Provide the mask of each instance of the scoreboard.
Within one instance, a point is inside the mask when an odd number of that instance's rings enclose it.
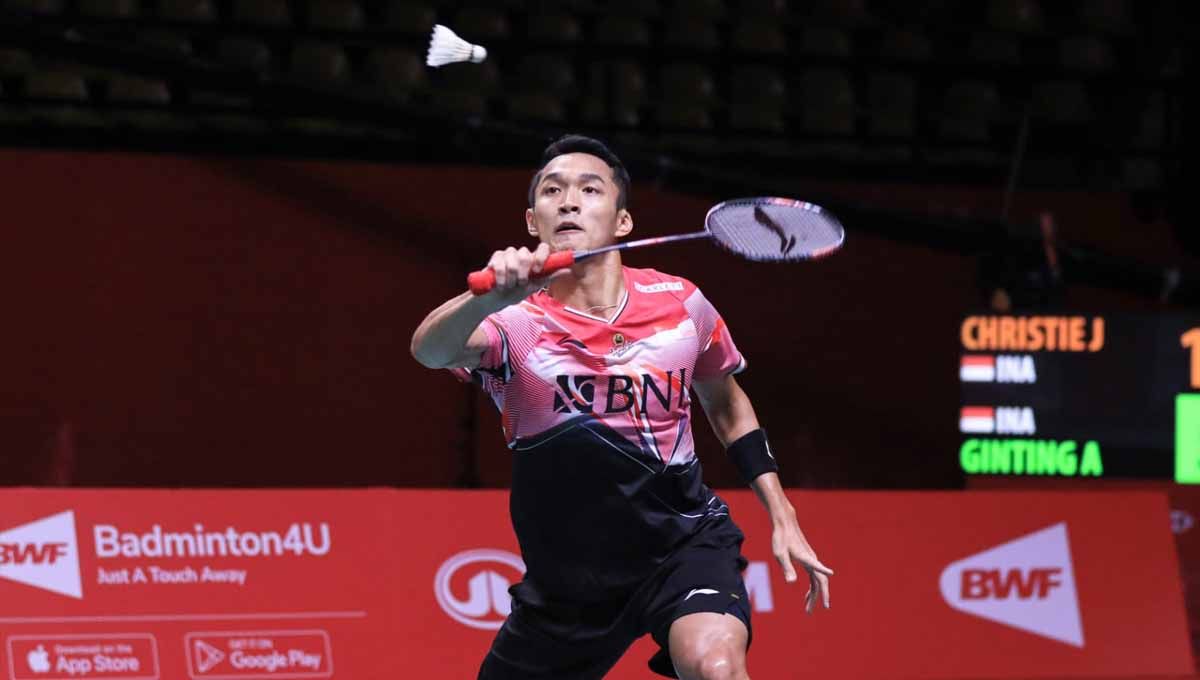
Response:
[[[1027,316],[969,315],[960,324],[959,378],[961,387],[959,464],[967,475],[1106,477],[1173,479],[1181,483],[1200,483],[1200,314],[1105,314],[1101,315]]]

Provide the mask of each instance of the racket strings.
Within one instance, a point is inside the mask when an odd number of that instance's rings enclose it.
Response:
[[[838,247],[843,239],[842,227],[833,216],[810,204],[794,202],[774,202],[770,199],[748,199],[743,201],[727,202],[710,214],[706,223],[714,239],[731,252],[756,261],[788,261],[818,257]]]

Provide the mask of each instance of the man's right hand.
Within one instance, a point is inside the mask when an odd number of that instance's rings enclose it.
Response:
[[[524,247],[518,248],[509,247],[505,250],[497,251],[491,256],[487,266],[495,274],[495,285],[487,295],[502,307],[518,303],[541,288],[547,282],[538,275],[551,252],[548,244],[541,242],[533,252]]]

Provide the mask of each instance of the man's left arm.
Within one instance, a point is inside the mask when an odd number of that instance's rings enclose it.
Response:
[[[787,581],[794,582],[797,577],[792,561],[798,561],[809,574],[810,589],[806,597],[806,610],[811,613],[819,601],[828,609],[830,605],[828,577],[834,572],[821,563],[799,527],[794,508],[785,495],[775,468],[774,457],[760,427],[751,402],[732,374],[714,379],[694,382],[693,386],[717,437],[730,453],[740,472],[767,510],[773,526],[772,549],[783,570]]]

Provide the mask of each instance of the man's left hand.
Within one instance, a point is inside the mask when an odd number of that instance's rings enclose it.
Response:
[[[789,583],[797,581],[797,575],[793,560],[801,565],[809,574],[810,588],[806,596],[806,612],[811,614],[819,601],[826,609],[830,607],[829,577],[833,575],[834,571],[820,562],[815,552],[808,542],[794,517],[789,517],[776,523],[772,535],[772,551],[784,571],[785,579]]]

